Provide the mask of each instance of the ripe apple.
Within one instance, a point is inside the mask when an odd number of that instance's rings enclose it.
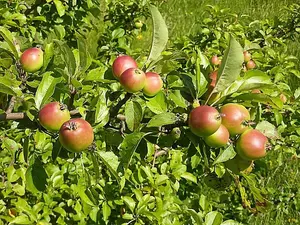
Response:
[[[242,158],[238,155],[237,155],[232,159],[230,160],[225,162],[225,166],[233,172],[233,173],[238,174],[241,172],[248,173],[250,173],[252,170],[253,161],[251,160],[246,160]]]
[[[259,159],[265,156],[266,154],[266,146],[268,142],[268,140],[266,136],[258,130],[254,129],[249,129],[244,132],[241,135],[238,139],[236,145],[236,150],[240,157],[246,160],[254,160]]]
[[[205,137],[204,138],[205,143],[209,146],[215,148],[220,148],[226,146],[229,140],[230,135],[227,129],[224,125],[221,124],[217,131],[210,135]]]
[[[244,57],[244,62],[247,62],[251,60],[251,55],[248,51],[244,51],[243,53]]]
[[[92,143],[94,139],[94,135],[92,126],[85,120],[81,118],[76,118],[69,120],[62,125],[59,132],[59,139],[63,147],[68,150],[72,152],[80,152],[88,148]]]
[[[143,93],[148,96],[153,96],[157,94],[162,88],[163,86],[163,82],[159,74],[152,72],[147,72],[146,74],[145,72],[146,78],[145,85],[143,89]]]
[[[20,63],[22,67],[25,72],[30,72],[32,73],[38,71],[43,65],[43,51],[39,48],[35,47],[27,49],[23,52],[20,58]]]
[[[141,70],[137,68],[130,68],[123,72],[121,76],[120,77],[120,82],[123,87],[127,92],[134,93],[139,91],[143,89],[145,85],[146,80],[146,76],[144,72]]]
[[[39,112],[39,120],[41,125],[48,130],[53,131],[58,131],[64,122],[68,121],[70,118],[70,113],[66,105],[58,102],[52,102],[43,106],[41,110]]]
[[[248,127],[246,123],[250,119],[250,115],[247,109],[243,106],[239,104],[235,103],[228,103],[221,107],[220,112],[220,113],[222,117],[222,123],[228,130],[231,136],[235,136],[234,135],[243,133]]]
[[[216,55],[212,56],[211,61],[212,65],[216,65],[215,66],[220,64],[221,62],[218,57],[219,56]]]
[[[190,112],[189,117],[189,126],[192,132],[197,135],[200,136],[207,136],[212,134],[217,131],[221,124],[221,117],[218,111],[213,107],[207,105],[203,105],[195,108]]]
[[[119,79],[123,72],[127,70],[127,69],[134,68],[138,68],[137,62],[131,57],[127,55],[119,55],[114,61],[112,67],[113,74],[115,77],[115,78]]]
[[[247,62],[246,66],[248,70],[250,69],[254,69],[256,66],[255,62],[252,60],[251,60]]]

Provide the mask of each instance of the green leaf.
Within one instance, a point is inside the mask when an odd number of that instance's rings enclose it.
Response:
[[[65,13],[65,8],[63,4],[60,0],[53,0],[54,3],[56,7],[58,13],[61,18]]]
[[[229,160],[234,158],[236,154],[236,153],[232,145],[228,146],[225,150],[221,150],[218,156],[215,160],[213,164],[213,165],[223,162],[225,162]]]
[[[104,203],[103,201],[102,207],[103,217],[104,221],[108,221],[108,219],[111,214],[111,209],[109,205],[108,205],[106,201]]]
[[[26,136],[24,140],[23,149],[24,160],[27,164],[28,163],[29,149],[29,140],[30,140],[28,136],[27,137]]]
[[[196,60],[196,95],[197,93],[196,99],[197,99],[205,93],[207,89],[207,83],[208,83],[205,77],[201,71],[200,66],[203,65],[206,67],[208,66],[208,61],[199,49],[196,51],[198,52]]]
[[[10,151],[17,151],[18,149],[18,145],[14,140],[7,138],[3,138],[3,141],[2,139],[4,147]]]
[[[128,196],[123,196],[122,198],[125,203],[132,213],[133,213],[136,205],[136,203],[134,199]]]
[[[45,48],[44,53],[43,66],[42,71],[44,72],[47,68],[47,67],[54,55],[54,47],[53,43],[50,43],[46,45]]]
[[[68,45],[67,44],[57,40],[54,40],[57,44],[60,50],[61,54],[61,56],[66,65],[68,73],[69,81],[68,79],[69,84],[71,80],[70,78],[72,78],[75,76],[76,68],[76,62],[75,57],[72,51]]]
[[[109,81],[104,79],[105,72],[106,72],[108,68],[107,67],[103,65],[103,66],[90,70],[87,75],[84,79],[86,81],[103,82],[107,81],[107,82]]]
[[[55,88],[56,84],[60,82],[61,80],[61,78],[55,78],[51,76],[52,72],[47,72],[42,75],[42,77],[43,77],[41,82],[40,85],[39,85],[35,95],[35,101],[37,109],[41,109],[39,108],[53,95]]]
[[[211,209],[208,198],[204,195],[202,193],[199,200],[199,204],[203,211],[209,211]]]
[[[130,131],[135,131],[139,126],[143,118],[143,111],[141,105],[136,101],[127,101],[126,105],[125,106],[125,113],[126,123]]]
[[[269,76],[263,72],[258,70],[250,70],[244,75],[243,79],[244,81],[238,90],[239,92],[244,91],[246,91],[256,89],[262,89],[267,87],[270,88],[275,88],[275,87],[271,80]]]
[[[229,45],[226,51],[222,60],[222,63],[218,71],[218,75],[216,85],[210,95],[211,96],[214,93],[222,92],[223,91],[230,86],[233,82],[237,80],[241,71],[243,60],[244,62],[243,51],[243,50],[240,44],[231,36]],[[207,99],[209,100],[210,97]]]
[[[91,155],[90,153],[92,161],[94,170],[95,172],[95,177],[98,181],[100,179],[100,175],[99,164],[98,160],[97,155],[94,154],[94,152],[91,152]]]
[[[163,113],[156,115],[148,122],[147,127],[158,127],[171,124],[175,124],[177,120],[177,118],[175,114],[173,113],[165,112],[167,113]]]
[[[181,173],[181,177],[194,183],[197,184],[197,179],[193,174],[188,172],[184,172],[182,175]]]
[[[242,94],[235,97],[235,99],[244,101],[257,102],[272,106],[273,107],[279,109],[280,109],[283,107],[283,103],[280,99],[279,97],[271,97],[265,94],[258,93],[245,93],[247,94]]]
[[[163,92],[159,92],[156,96],[150,99],[146,104],[149,109],[156,114],[158,114],[166,112],[168,108],[167,107],[167,100],[165,94]]]
[[[14,218],[14,219],[10,221],[9,225],[20,224],[33,224],[33,220],[32,222],[28,217],[29,216],[23,215],[21,215]]]
[[[180,90],[173,90],[169,92],[169,97],[176,105],[177,106],[181,107],[185,109],[187,108],[186,100],[183,97],[180,92]]]
[[[200,215],[193,209],[187,209],[187,211],[191,216],[195,222],[195,223],[192,224],[198,225],[202,225],[203,223],[201,215]]]
[[[4,57],[0,55],[0,67],[3,67],[7,69],[13,64],[13,59],[9,56]]]
[[[161,54],[161,53],[164,49],[168,41],[168,31],[167,26],[161,14],[157,8],[157,7],[156,7],[152,5],[149,6],[152,17],[153,26],[153,30],[152,35],[153,33],[152,39],[152,43],[150,53],[147,62],[150,62],[156,60]]]
[[[112,38],[113,40],[116,39],[123,37],[125,34],[125,30],[121,28],[116,28],[118,29],[113,30],[112,34]]]
[[[26,189],[36,194],[40,191],[42,191],[41,192],[46,190],[47,180],[48,177],[44,168],[42,164],[39,160],[36,159],[33,165],[29,166],[26,172]]]
[[[99,151],[98,153],[101,160],[109,170],[116,179],[118,180],[120,179],[118,175],[117,170],[119,165],[119,161],[117,156],[112,152]]]
[[[222,223],[223,217],[221,213],[214,211],[213,211],[209,213],[205,216],[205,225],[220,225]]]
[[[0,77],[0,92],[6,94],[14,96],[21,96],[22,94],[21,90],[20,89],[17,85],[20,83],[10,79],[6,77]]]
[[[267,137],[271,139],[278,139],[280,136],[275,126],[267,121],[263,121],[259,123],[258,123],[255,129],[256,129],[260,131]]]
[[[88,51],[88,49],[87,40],[81,37],[77,39],[77,46],[78,46],[80,62],[79,67],[79,73],[84,73],[90,66],[92,62],[91,56],[90,55]]]
[[[236,221],[232,220],[228,220],[224,221],[221,225],[242,225],[242,224]]]
[[[8,45],[9,45],[11,51],[16,59],[20,58],[19,57],[18,51],[17,50],[14,44],[13,37],[13,36],[9,30],[4,27],[0,27],[0,34]]]
[[[126,135],[126,136],[121,144],[120,143],[119,150],[120,148],[121,161],[125,169],[128,167],[133,155],[137,149],[142,139],[145,135],[145,133],[140,132],[136,132],[131,134]]]
[[[102,126],[106,125],[106,124],[109,120],[109,109],[107,105],[107,101],[106,96],[107,90],[101,90],[101,92],[98,97],[98,100],[96,106],[95,118],[95,122],[100,124]]]

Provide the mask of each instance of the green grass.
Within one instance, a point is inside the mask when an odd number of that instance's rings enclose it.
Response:
[[[222,8],[229,8],[231,12],[235,13],[240,15],[243,14],[249,15],[251,19],[260,19],[271,18],[280,15],[280,11],[284,6],[288,6],[296,1],[293,0],[166,0],[166,2],[161,4],[161,10],[165,17],[170,31],[170,36],[172,39],[178,37],[188,34],[190,34],[197,30],[197,22],[201,21],[202,17],[204,11],[203,10],[206,5],[217,5]]]

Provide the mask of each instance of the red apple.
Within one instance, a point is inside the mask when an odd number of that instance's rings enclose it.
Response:
[[[227,129],[224,125],[221,124],[217,131],[210,135],[205,137],[204,138],[205,143],[209,146],[215,148],[220,148],[226,146],[229,140],[230,135]]]
[[[221,107],[220,111],[222,118],[222,123],[228,130],[231,136],[232,136],[243,133],[247,128],[248,130],[247,121],[250,120],[250,115],[247,109],[242,105],[234,103],[228,103]]]
[[[143,89],[143,93],[148,96],[153,96],[157,94],[162,88],[163,86],[163,82],[159,74],[152,72],[147,72],[146,74],[145,72],[146,78],[145,85]]]
[[[254,129],[247,129],[238,139],[236,145],[236,150],[240,157],[246,160],[254,160],[259,159],[265,156],[266,154],[266,149],[268,141],[267,137],[262,133],[258,130]]]
[[[70,113],[66,105],[62,104],[58,102],[53,102],[46,104],[39,112],[39,120],[41,125],[48,130],[53,131],[58,131],[64,122],[68,121],[70,118]]]
[[[123,72],[127,70],[127,69],[134,68],[138,68],[138,66],[135,60],[131,57],[127,55],[119,55],[114,61],[112,67],[113,75],[118,79],[119,79]]]
[[[146,76],[144,72],[142,70],[135,68],[131,68],[122,73],[122,74],[120,78],[120,82],[123,87],[127,92],[134,93],[140,91],[144,88],[146,80]]]
[[[43,51],[39,48],[33,47],[35,48],[30,48],[24,51],[20,58],[20,63],[24,71],[33,73],[34,72],[38,71],[43,65]]]
[[[59,139],[63,147],[68,150],[72,152],[80,152],[87,149],[92,143],[94,139],[94,135],[92,126],[85,120],[81,118],[74,118],[64,123],[61,127],[59,133]]]
[[[207,105],[203,105],[195,108],[190,112],[189,119],[189,126],[192,132],[197,135],[200,136],[207,136],[212,134],[217,131],[221,124],[221,117],[218,111],[213,107]]]
[[[255,62],[252,60],[251,60],[247,62],[246,66],[248,70],[250,69],[254,69],[256,66]]]
[[[245,51],[243,52],[244,56],[244,62],[247,62],[251,60],[251,54],[247,51]]]
[[[211,59],[211,61],[212,65],[216,65],[215,66],[220,64],[221,62],[218,58],[217,54],[216,56],[215,54]]]

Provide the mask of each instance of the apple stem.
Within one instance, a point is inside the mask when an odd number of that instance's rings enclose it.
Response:
[[[217,114],[219,115],[216,115],[215,119],[216,117],[216,120],[221,120],[222,119],[222,115],[221,114]]]
[[[67,109],[67,105],[62,103],[59,103],[60,109],[61,111],[65,111],[63,110]]]

